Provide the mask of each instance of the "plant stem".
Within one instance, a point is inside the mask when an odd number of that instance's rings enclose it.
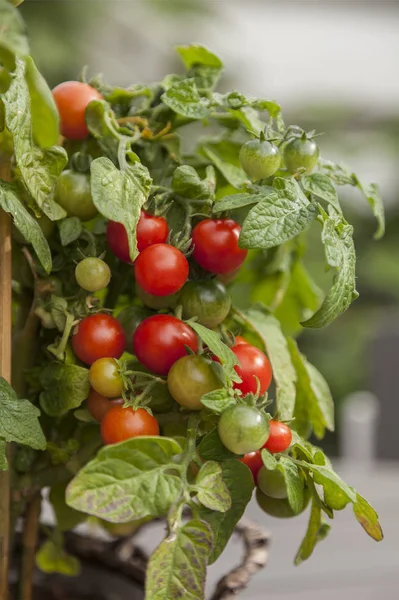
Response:
[[[0,210],[0,376],[10,382],[11,378],[11,307],[12,303],[11,250],[11,220],[8,214]],[[0,471],[0,600],[7,600],[8,596],[9,545],[10,501],[10,480],[9,471]],[[2,162],[0,157],[0,178],[4,180],[10,180],[10,169],[9,162]]]
[[[28,504],[25,517],[23,535],[23,540],[22,559],[20,577],[19,600],[31,600],[32,594],[32,589],[33,571],[35,563],[35,557],[38,535],[40,513],[41,511],[41,493],[37,492]]]

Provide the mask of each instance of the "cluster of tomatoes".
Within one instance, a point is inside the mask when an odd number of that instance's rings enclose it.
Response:
[[[101,423],[101,434],[105,444],[111,444],[142,435],[160,435],[159,424],[145,403],[136,403],[134,396],[134,377],[119,360],[126,349],[137,358],[145,375],[166,385],[172,398],[186,411],[202,410],[202,395],[224,387],[216,366],[219,359],[200,347],[196,333],[184,319],[196,318],[200,324],[213,330],[224,321],[231,309],[231,299],[220,278],[232,276],[246,259],[247,251],[239,247],[240,225],[233,220],[205,218],[192,228],[191,259],[209,275],[202,280],[189,280],[190,265],[183,251],[169,243],[169,229],[166,219],[142,210],[136,231],[138,255],[132,266],[136,283],[136,294],[146,308],[136,309],[136,318],[128,324],[106,313],[94,313],[80,321],[72,336],[72,347],[77,357],[90,367],[89,374],[91,389],[86,405],[94,419]],[[219,418],[218,431],[222,443],[251,469],[259,494],[270,500],[287,498],[283,474],[279,471],[267,470],[262,461],[261,452],[263,448],[273,453],[285,452],[291,444],[293,434],[286,424],[268,419],[262,409],[242,401],[249,393],[256,398],[266,394],[272,379],[272,370],[267,355],[238,335],[231,349],[238,359],[235,369],[241,380],[232,385],[237,392],[237,403],[226,409]],[[71,139],[85,139],[88,135],[84,110],[92,100],[101,99],[100,94],[85,83],[67,82],[56,87],[53,92],[60,114],[62,135]],[[90,196],[89,178],[85,174],[63,171],[57,190],[57,199],[67,210],[68,214],[87,220],[96,215]],[[277,169],[281,162],[280,154],[272,142],[262,139],[249,142],[243,146],[240,158],[242,165],[253,180],[266,177]],[[95,292],[108,286],[111,276],[110,268],[102,259],[84,258],[76,267],[75,273],[78,284],[88,292]],[[131,263],[127,233],[123,223],[108,221],[106,236],[109,248],[120,261]],[[75,205],[70,203],[71,185],[75,186]],[[180,307],[181,319],[170,313],[176,306]]]

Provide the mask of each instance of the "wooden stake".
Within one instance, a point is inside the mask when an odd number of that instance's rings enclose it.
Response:
[[[0,209],[0,376],[10,382],[11,378],[11,301],[12,297],[11,284],[11,217]],[[7,600],[8,596],[9,547],[10,500],[10,484],[9,471],[0,471],[0,600]],[[0,163],[0,178],[4,180],[10,180],[10,172],[9,163]]]

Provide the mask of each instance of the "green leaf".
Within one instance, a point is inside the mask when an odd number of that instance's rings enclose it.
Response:
[[[75,557],[66,553],[66,551],[57,543],[52,540],[47,540],[40,548],[36,555],[36,566],[42,571],[46,573],[58,573],[65,576],[74,577],[80,574],[80,565],[79,560]]]
[[[342,492],[348,496],[351,502],[356,502],[356,494],[355,490],[346,484],[330,467],[307,463],[302,461],[297,461],[297,464],[302,467],[309,470],[313,473],[313,478],[316,483],[323,486],[329,486],[330,482],[338,486],[342,491]]]
[[[19,400],[13,389],[4,379],[0,377],[0,438],[8,442],[16,442],[23,445],[26,445],[38,450],[44,450],[46,447],[46,441],[39,423],[40,410],[25,399]]]
[[[279,416],[281,420],[288,420],[293,417],[295,402],[295,384],[297,376],[291,358],[286,339],[281,330],[280,324],[275,317],[267,312],[260,309],[253,308],[244,313],[244,318],[249,324],[260,336],[265,346],[270,361],[272,366],[273,376],[276,386],[276,403]]]
[[[209,103],[208,99],[200,96],[194,78],[190,78],[176,83],[167,89],[161,97],[162,102],[176,113],[190,119],[201,119],[206,117],[210,114],[209,107]]]
[[[19,11],[9,2],[2,1],[0,5],[0,60],[6,68],[12,71],[15,69],[15,55],[25,55],[29,54],[29,48],[26,33],[25,25]]]
[[[6,110],[6,125],[13,137],[15,160],[20,172],[20,176],[31,195],[43,212],[52,220],[57,220],[66,216],[65,210],[54,201],[54,188],[59,175],[67,163],[68,158],[66,151],[57,145],[45,150],[33,144],[29,91],[25,77],[25,63],[17,59],[17,67],[9,89],[3,96],[3,100]]]
[[[118,124],[114,114],[108,103],[102,100],[93,100],[87,107],[85,113],[85,118],[87,126],[90,132],[97,141],[100,147],[109,158],[115,160],[118,155],[118,151],[119,145],[124,136],[120,133]]]
[[[181,196],[192,199],[207,199],[211,197],[214,191],[210,183],[207,179],[201,180],[197,172],[193,167],[186,165],[178,166],[173,174],[172,183],[172,187],[175,192]]]
[[[198,335],[211,352],[218,357],[225,368],[226,375],[233,381],[240,381],[234,369],[234,365],[238,364],[238,360],[236,356],[228,346],[222,342],[218,334],[194,321],[188,321],[187,323]]]
[[[65,327],[66,321],[66,316],[68,308],[68,303],[65,298],[52,295],[50,299],[50,312],[54,322],[59,331],[63,332]]]
[[[304,481],[299,472],[298,468],[289,457],[281,456],[280,460],[278,461],[277,468],[283,475],[286,484],[289,503],[294,513],[298,514],[302,511],[304,502]]]
[[[320,160],[322,170],[338,185],[356,185],[356,181],[355,176],[352,172],[345,167],[337,164],[331,161],[326,161]]]
[[[109,158],[101,157],[94,160],[91,164],[91,188],[94,205],[105,218],[124,224],[128,236],[130,255],[132,262],[138,254],[136,238],[136,230],[142,206],[147,201],[152,180],[149,175],[147,168],[140,163],[136,163],[123,171],[118,170]]]
[[[248,177],[241,167],[238,159],[239,151],[242,145],[228,140],[223,140],[216,143],[208,143],[200,147],[200,152],[213,163],[213,164],[221,173],[226,180],[235,188],[239,189],[248,181]]]
[[[64,247],[77,240],[83,231],[83,227],[81,221],[76,217],[71,217],[62,220],[58,222],[61,244]]]
[[[383,202],[381,196],[379,187],[377,184],[373,183],[366,185],[362,185],[355,175],[357,186],[371,206],[373,213],[377,221],[378,226],[374,236],[375,239],[380,239],[384,235],[385,231],[385,215]]]
[[[57,524],[57,528],[61,531],[67,531],[72,529],[87,519],[87,515],[81,512],[79,512],[70,507],[66,503],[66,488],[68,484],[64,482],[60,483],[57,483],[50,488],[49,498],[55,513]]]
[[[350,501],[350,499],[344,491],[337,485],[331,482],[324,484],[324,501],[327,506],[333,510],[343,510],[347,505]]]
[[[274,455],[269,452],[268,450],[264,449],[261,450],[261,455],[264,466],[269,470],[275,470],[277,466],[278,462]]]
[[[33,137],[37,145],[43,148],[48,148],[58,143],[59,135],[59,113],[51,92],[44,78],[38,70],[32,57],[27,56],[25,60],[26,64],[26,68],[25,75],[29,90],[31,111]]]
[[[75,365],[59,363],[60,362],[51,362],[42,369],[40,376],[40,380],[43,390],[40,395],[40,403],[42,408],[49,416],[58,417],[63,415],[69,411],[80,406],[88,396],[90,390],[89,373],[88,369]]]
[[[204,506],[211,510],[222,512],[226,512],[230,508],[232,503],[228,488],[224,482],[222,468],[217,462],[211,461],[207,461],[201,468],[197,476],[195,486],[198,491],[197,496],[198,501]]]
[[[322,376],[315,367],[308,362],[305,357],[301,354],[295,341],[288,338],[288,345],[291,356],[292,362],[296,370],[296,397],[293,427],[302,435],[306,436],[310,425],[315,434],[319,439],[323,438],[326,428],[334,432],[334,403],[329,389],[327,384]]]
[[[4,440],[0,440],[0,471],[4,471],[8,470],[8,463],[6,453],[6,444]]]
[[[356,493],[356,500],[353,506],[353,510],[356,518],[368,535],[377,541],[381,541],[384,538],[381,526],[378,520],[378,515],[371,505],[360,495]]]
[[[339,202],[337,192],[331,178],[321,173],[312,173],[314,174],[304,175],[301,179],[301,184],[306,191],[330,204],[340,213],[342,212]]]
[[[223,444],[220,439],[217,428],[214,428],[210,433],[206,434],[199,444],[198,449],[199,456],[204,460],[211,460],[220,461],[236,457],[236,455],[228,450]]]
[[[239,243],[242,248],[271,248],[281,244],[301,233],[317,216],[317,204],[308,201],[297,183],[294,179],[288,179],[276,178],[273,183],[274,193],[268,195],[249,212],[242,228]]]
[[[121,523],[145,517],[160,517],[165,515],[181,493],[181,478],[173,473],[172,457],[181,453],[181,446],[173,439],[162,437],[138,437],[119,444],[107,446],[100,450],[96,458],[86,465],[76,476],[67,488],[67,504],[71,507],[114,523]]]
[[[31,243],[43,267],[47,273],[50,273],[52,266],[52,259],[49,246],[41,228],[38,223],[25,207],[19,199],[18,194],[18,188],[14,185],[0,180],[0,207],[6,212],[12,216],[14,225],[21,233],[28,242]]]
[[[193,44],[186,46],[176,46],[176,51],[180,56],[186,68],[189,69],[197,65],[202,65],[221,69],[223,65],[222,61],[217,56],[202,45]]]
[[[209,556],[212,550],[212,533],[208,525],[201,520],[193,519],[169,535],[158,547],[152,555],[148,564],[146,575],[146,598],[153,600],[170,600],[180,598],[186,600],[203,600],[205,592],[206,569]]]
[[[255,194],[240,193],[236,194],[225,196],[216,202],[213,207],[213,212],[216,213],[232,210],[238,209],[252,204],[256,204],[262,201],[266,198],[268,194],[259,193]]]
[[[221,463],[224,482],[229,492],[231,499],[231,508],[224,513],[213,511],[204,507],[200,507],[198,512],[201,518],[209,523],[212,529],[214,536],[214,548],[209,560],[209,564],[214,563],[221,554],[234,531],[235,526],[241,518],[251,498],[254,487],[253,477],[251,472],[248,467],[235,458]]]
[[[322,213],[323,220],[322,241],[324,245],[326,258],[328,265],[336,269],[332,287],[319,310],[309,319],[301,324],[305,327],[316,328],[326,326],[343,313],[358,296],[356,289],[355,272],[356,257],[353,239],[353,227],[342,218],[332,215],[328,216]]]
[[[302,542],[294,561],[295,565],[299,565],[311,556],[317,543],[326,537],[328,530],[322,522],[321,514],[321,510],[317,503],[313,499],[312,503],[312,507],[309,520],[308,528],[304,539]],[[320,537],[320,531],[322,535]]]
[[[231,395],[227,389],[223,388],[209,392],[201,397],[201,403],[215,413],[220,414],[226,410],[230,406],[236,403],[235,399]]]

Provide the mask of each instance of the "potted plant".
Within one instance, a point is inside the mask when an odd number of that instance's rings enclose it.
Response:
[[[377,238],[384,233],[384,214],[376,184],[362,185],[354,173],[320,157],[315,133],[284,123],[280,106],[273,101],[214,91],[222,71],[221,59],[200,45],[177,47],[186,71],[149,86],[136,84],[125,89],[108,85],[99,78],[59,84],[51,93],[30,56],[22,19],[13,4],[0,0],[0,229],[0,359],[0,600],[7,599],[9,546],[19,517],[23,524],[19,578],[21,600],[30,598],[33,564],[74,574],[78,565],[63,549],[64,533],[91,516],[113,526],[128,524],[128,532],[151,519],[166,519],[167,534],[146,565],[146,599],[203,598],[206,569],[222,552],[254,493],[266,517],[293,517],[311,505],[309,526],[294,562],[298,564],[310,556],[317,542],[327,535],[334,512],[351,504],[357,521],[377,542],[383,537],[374,508],[336,474],[324,452],[308,440],[334,428],[333,402],[324,378],[301,354],[295,339],[285,336],[272,307],[288,290],[295,299],[296,320],[311,329],[327,326],[357,298],[352,230],[339,204],[337,186],[355,185],[371,205],[378,222]],[[227,288],[248,255],[265,269],[265,301],[243,312],[234,307]],[[307,228],[319,226],[327,265],[334,273],[331,291],[320,301],[303,261]],[[41,498],[47,487],[57,520],[36,555]],[[11,321],[13,326],[11,373]]]

